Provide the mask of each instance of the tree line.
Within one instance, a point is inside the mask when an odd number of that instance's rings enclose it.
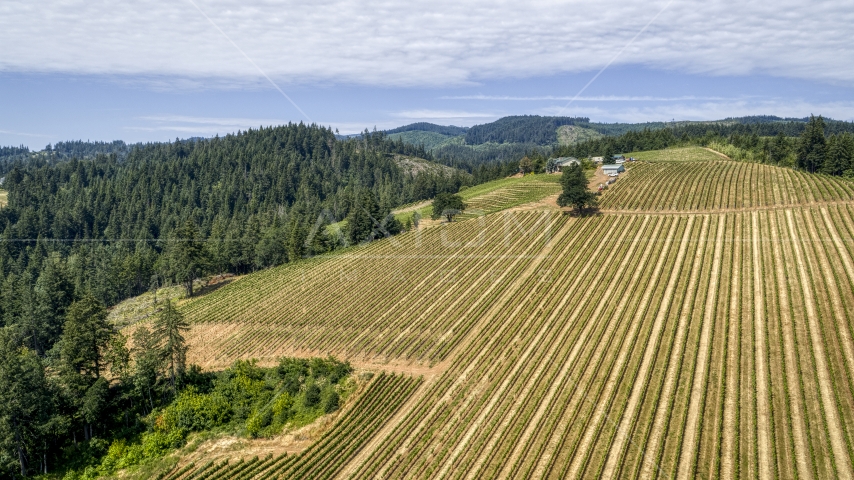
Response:
[[[136,330],[130,343],[108,323],[105,305],[88,293],[72,303],[61,302],[58,333],[48,351],[42,352],[27,347],[29,331],[17,324],[0,329],[0,400],[0,476],[7,478],[50,472],[58,466],[85,460],[99,444],[90,442],[95,438],[129,437],[144,428],[142,418],[174,398],[187,378],[202,375],[197,368],[187,370],[183,333],[188,327],[182,316],[170,302],[166,302],[150,327],[142,326]]]
[[[582,158],[593,156],[604,156],[608,158],[614,154],[648,150],[655,150],[679,146],[706,146],[719,150],[737,160],[748,160],[801,169],[813,173],[854,177],[854,123],[835,121],[813,116],[806,122],[773,122],[723,125],[687,125],[682,127],[651,130],[631,131],[618,136],[595,139],[556,149],[552,156],[571,156]]]
[[[394,206],[429,198],[489,177],[490,171],[473,176],[462,171],[406,173],[395,163],[394,155],[424,155],[418,147],[388,140],[381,134],[366,133],[361,139],[338,141],[329,129],[301,124],[255,130],[208,140],[134,146],[123,159],[113,153],[84,160],[75,158],[49,165],[38,161],[17,165],[4,176],[3,188],[8,191],[8,205],[0,210],[0,273],[3,287],[0,296],[0,325],[43,323],[47,320],[31,320],[40,307],[38,298],[54,295],[37,293],[47,285],[67,284],[68,296],[79,299],[86,291],[108,306],[160,284],[185,282],[190,277],[229,272],[244,273],[321,253],[376,237],[372,231],[361,231],[357,236],[335,235],[325,227],[367,210],[378,228]]]

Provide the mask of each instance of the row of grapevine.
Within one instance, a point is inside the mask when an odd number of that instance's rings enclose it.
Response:
[[[854,406],[854,206],[832,205],[817,207],[706,215],[686,214],[674,216],[612,215],[585,219],[553,240],[554,248],[529,270],[552,268],[560,274],[549,283],[529,274],[515,292],[490,310],[477,335],[452,359],[449,369],[426,389],[399,423],[387,426],[383,440],[347,467],[351,478],[425,478],[558,477],[583,478],[720,477],[843,478],[852,476]]]
[[[191,344],[191,361],[207,366],[230,363],[236,358],[272,359],[290,353],[332,353],[342,356],[429,362],[441,361],[479,320],[478,312],[505,294],[515,275],[525,268],[568,221],[565,217],[546,212],[497,214],[474,220],[425,229],[296,265],[288,265],[250,276],[190,303],[185,309],[186,316],[194,325],[187,337]]]
[[[491,213],[538,200],[561,192],[561,187],[559,183],[552,181],[543,181],[538,179],[515,184],[495,190],[489,193],[475,197],[466,201],[467,208],[459,218],[462,219],[473,218],[477,216]]]
[[[643,163],[631,166],[628,172],[601,197],[600,206],[603,210],[632,211],[662,211],[731,210],[848,201],[854,198],[854,182],[837,177],[806,173],[776,166],[722,160],[718,161],[670,163]]]
[[[418,387],[422,383],[422,379],[401,375],[394,375],[381,373],[371,384],[358,400],[356,405],[338,420],[326,434],[308,449],[297,456],[286,468],[279,472],[277,478],[288,479],[315,478],[333,478],[346,464],[371,438],[382,425],[393,415]]]

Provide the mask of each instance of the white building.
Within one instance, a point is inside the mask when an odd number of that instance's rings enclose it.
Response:
[[[604,174],[609,175],[613,173],[618,174],[622,172],[625,172],[625,168],[623,164],[609,164],[601,166]]]
[[[562,168],[580,164],[580,162],[577,158],[573,157],[560,157],[554,159],[556,168],[559,170]]]

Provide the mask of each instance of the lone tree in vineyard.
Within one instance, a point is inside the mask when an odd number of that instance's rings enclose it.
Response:
[[[577,164],[563,169],[561,183],[563,190],[557,201],[561,207],[571,205],[575,207],[576,211],[580,214],[586,206],[596,206],[596,201],[594,193],[589,191],[587,185],[588,182],[581,166]]]
[[[466,206],[461,197],[458,195],[446,193],[441,193],[436,195],[433,202],[432,207],[433,208],[432,219],[436,220],[444,216],[448,222],[452,222],[454,217],[465,210]]]

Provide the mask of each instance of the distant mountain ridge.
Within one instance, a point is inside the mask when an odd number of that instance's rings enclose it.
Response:
[[[729,117],[719,120],[628,123],[603,123],[591,122],[587,117],[555,117],[532,115],[505,116],[493,122],[475,125],[471,127],[443,126],[425,122],[415,123],[384,131],[388,135],[405,134],[404,141],[420,140],[419,133],[426,132],[433,134],[424,147],[429,149],[444,147],[448,142],[443,142],[440,136],[444,136],[446,141],[452,137],[463,137],[458,141],[449,143],[459,145],[505,144],[509,143],[548,146],[563,144],[566,140],[573,141],[576,136],[581,139],[595,136],[594,132],[604,136],[619,135],[630,131],[653,130],[665,128],[675,128],[711,126],[710,127],[744,126],[760,135],[774,135],[780,132],[789,135],[798,134],[810,118],[783,117],[768,115],[759,115],[739,117]],[[850,131],[852,123],[827,118],[825,121],[830,131]],[[559,135],[558,130],[566,126],[576,127],[563,130],[587,133],[583,135]]]
[[[469,130],[469,127],[445,126],[435,124],[426,122],[419,122],[395,128],[390,130],[387,130],[383,133],[392,134],[401,133],[411,131],[421,131],[437,133],[443,135],[454,136],[464,134]]]

